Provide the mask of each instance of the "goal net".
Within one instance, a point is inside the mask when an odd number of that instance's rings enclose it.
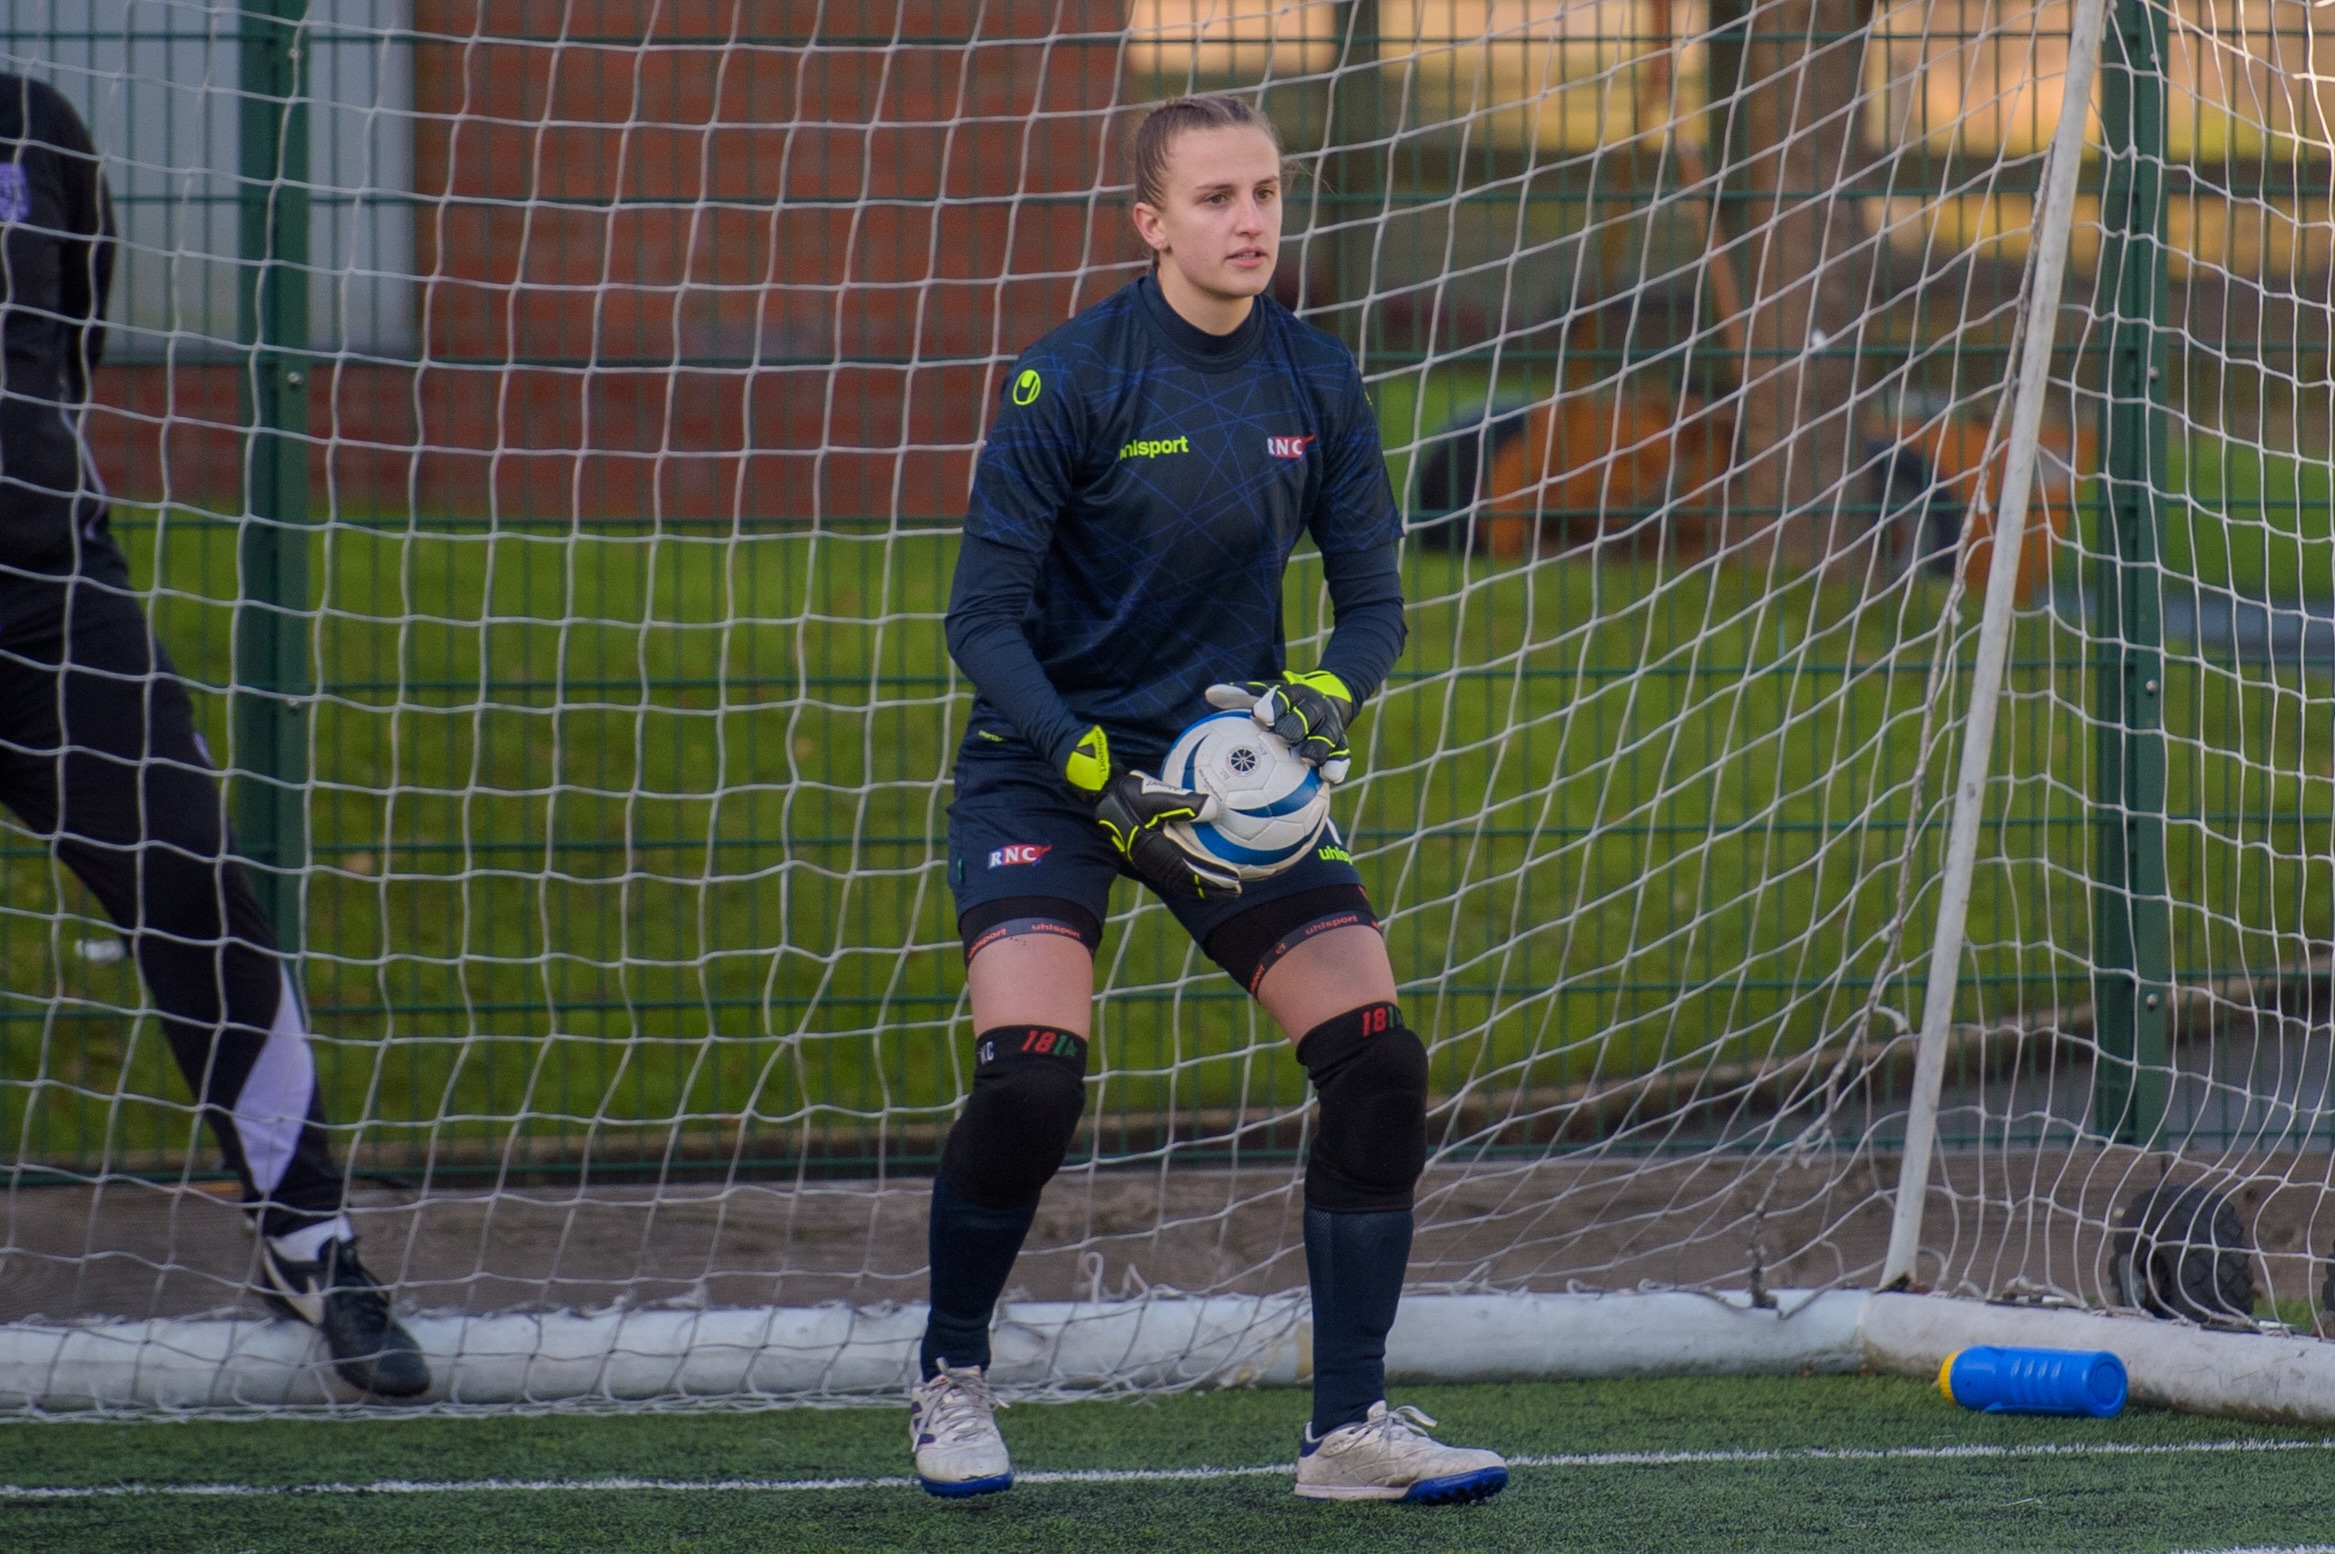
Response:
[[[1195,89],[1253,93],[1294,157],[1278,297],[1356,351],[1405,513],[1409,651],[1364,718],[1336,822],[1369,886],[1434,1077],[1413,1295],[1697,1291],[1790,1313],[1813,1292],[1881,1283],[2316,1330],[2331,1202],[2328,994],[2335,930],[2335,525],[2329,517],[2332,26],[2323,6],[2110,0],[2097,56],[2072,65],[2066,0],[994,0],[932,6],[599,0],[24,0],[9,11],[3,69],[55,84],[90,120],[116,198],[122,257],[88,435],[151,618],[187,680],[308,1004],[327,1114],[370,1266],[394,1283],[455,1399],[838,1395],[896,1385],[924,1285],[924,1195],[971,1065],[944,821],[970,695],[941,627],[970,467],[1015,353],[1140,273],[1122,155],[1144,103]],[[1131,1313],[1152,1347],[1011,1346],[1025,1385],[1154,1387],[1229,1375],[1302,1324],[1305,1079],[1280,1032],[1131,886],[1106,926],[1087,1117],[1014,1276],[1026,1333]],[[0,1333],[103,1332],[224,1378],[160,1400],[250,1400],[253,1241],[115,930],[39,836],[0,831],[0,1128],[12,1167],[0,1247]],[[1310,549],[1287,585],[1291,661],[1316,653],[1331,622]],[[1909,1126],[1936,1142],[1905,1246],[1890,1259]],[[32,1408],[157,1401],[78,1392],[12,1367],[0,1399]],[[465,1394],[466,1364],[517,1366]]]

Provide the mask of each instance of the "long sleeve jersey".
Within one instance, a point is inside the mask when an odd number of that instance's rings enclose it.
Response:
[[[950,651],[978,689],[966,749],[1022,745],[1058,770],[1087,726],[1101,724],[1120,763],[1151,767],[1183,728],[1209,711],[1203,694],[1210,683],[1277,678],[1285,667],[1282,578],[1301,535],[1322,552],[1334,627],[1321,665],[1366,700],[1390,672],[1406,636],[1396,551],[1401,530],[1374,418],[1352,356],[1341,342],[1262,297],[1232,334],[1214,337],[1181,319],[1147,276],[1032,345],[1007,376],[996,420],[978,463],[947,622]]]

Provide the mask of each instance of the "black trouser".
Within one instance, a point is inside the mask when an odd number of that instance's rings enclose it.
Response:
[[[263,1205],[262,1230],[282,1234],[341,1212],[344,1184],[329,1155],[311,1055],[297,995],[245,871],[233,857],[214,772],[194,727],[192,703],[132,594],[126,564],[97,519],[77,535],[70,572],[18,571],[0,543],[0,800],[89,887],[126,938],[158,1008],[168,1043],[250,1204]],[[0,513],[0,542],[10,528]]]

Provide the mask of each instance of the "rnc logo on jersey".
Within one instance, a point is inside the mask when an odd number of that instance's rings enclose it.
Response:
[[[1050,844],[1010,844],[1003,847],[991,850],[988,857],[988,868],[995,869],[1001,867],[1035,864],[1050,851]]]
[[[1313,434],[1298,436],[1272,436],[1267,439],[1268,454],[1276,459],[1293,460],[1302,459],[1311,443],[1317,440]]]

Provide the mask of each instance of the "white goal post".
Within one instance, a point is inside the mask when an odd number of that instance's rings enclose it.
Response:
[[[2106,19],[2106,0],[2075,0],[2058,120],[2045,168],[2034,241],[2030,250],[2013,391],[2003,409],[2007,416],[2000,508],[1990,529],[1997,539],[1985,577],[1985,592],[1927,976],[1900,1174],[1880,1282],[1883,1289],[1908,1284],[1915,1275],[1946,1057],[1960,981],[1972,880],[1994,753],[1994,730],[2004,678],[2026,526],[2050,375],[2092,84]],[[1966,517],[1965,550],[1985,521],[1991,493],[1982,485]]]

